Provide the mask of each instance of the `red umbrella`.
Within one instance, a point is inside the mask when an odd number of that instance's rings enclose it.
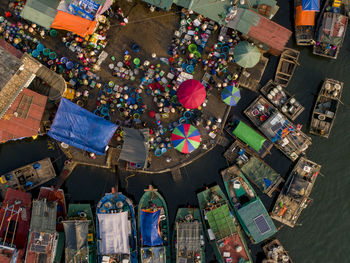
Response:
[[[205,87],[202,85],[200,81],[192,79],[184,81],[180,85],[180,86],[177,91],[177,96],[179,101],[185,108],[190,109],[194,109],[198,107],[204,102],[206,95]]]

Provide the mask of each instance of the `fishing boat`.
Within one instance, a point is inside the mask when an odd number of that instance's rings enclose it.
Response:
[[[263,263],[293,263],[288,253],[281,244],[278,239],[274,239],[263,246],[263,250],[267,258],[268,259],[263,260]]]
[[[175,220],[174,239],[174,245],[176,257],[176,262],[179,263],[187,262],[188,263],[205,263],[204,238],[203,234],[203,230],[200,216],[200,212],[198,208],[179,208],[177,212]]]
[[[121,193],[112,188],[111,193],[106,193],[98,203],[96,208],[97,222],[96,226],[97,234],[97,243],[98,263],[108,263],[112,262],[119,263],[129,262],[134,263],[138,263],[138,257],[137,234],[134,207],[132,201]]]
[[[58,242],[58,235],[56,231],[56,216],[57,202],[50,202],[45,199],[33,201],[32,209],[32,213],[28,241],[25,263],[54,263],[55,253],[56,255],[56,249]]]
[[[252,263],[253,262],[244,237],[236,219],[233,215],[230,205],[224,194],[218,185],[216,185],[197,194],[197,196],[201,212],[202,220],[204,228],[215,254],[217,262],[223,263],[230,262]]]
[[[9,188],[6,193],[0,211],[0,223],[1,221],[0,230],[0,263],[22,263],[25,259],[25,253],[30,224],[30,219],[31,199],[31,195],[20,190],[16,190]]]
[[[140,235],[140,254],[141,262],[147,263],[148,262],[158,262],[160,263],[171,262],[170,243],[170,232],[168,212],[165,200],[159,193],[157,189],[154,189],[152,185],[149,185],[148,189],[143,190],[145,191],[139,202],[138,211],[138,231]]]
[[[221,172],[227,194],[230,202],[244,231],[251,240],[253,244],[259,243],[269,238],[277,232],[276,228],[265,207],[246,178],[238,167],[234,165],[226,169]]]
[[[275,204],[272,212],[271,217],[276,220],[291,227],[294,227],[302,211],[307,207],[311,200],[309,196],[322,166],[305,158],[301,157],[295,166],[285,184]]]
[[[335,120],[337,111],[340,103],[341,103],[341,96],[343,91],[343,87],[344,83],[336,80],[330,79],[326,79],[323,84],[318,96],[313,110],[310,128],[309,132],[312,134],[321,136],[327,138],[329,137],[332,128]]]
[[[88,221],[88,237],[89,259],[88,263],[93,263],[97,262],[96,251],[96,244],[95,229],[93,215],[90,204],[69,204],[68,212],[67,216],[68,220],[78,220]]]
[[[268,100],[261,96],[258,96],[244,112],[245,114],[271,142],[273,142],[276,147],[289,158],[293,161],[299,158],[300,155],[304,154],[307,149],[311,144],[311,138],[307,136],[301,131],[302,125],[295,125],[290,121],[279,111]]]
[[[279,85],[283,87],[287,87],[292,77],[297,66],[301,64],[298,63],[298,57],[299,59],[300,52],[294,49],[289,48],[285,48],[280,57],[279,63],[275,74],[274,82],[278,85]]]
[[[294,96],[290,95],[288,91],[283,88],[282,85],[278,84],[275,82],[271,80],[269,80],[266,85],[261,88],[260,91],[269,101],[289,119],[293,121],[303,112],[305,108],[296,100]]]
[[[315,27],[315,20],[316,14],[319,10],[319,6],[318,5],[318,10],[310,10],[310,8],[307,9],[309,10],[304,10],[303,7],[303,1],[304,3],[304,7],[306,2],[306,6],[310,7],[310,2],[312,3],[317,2],[315,1],[312,2],[308,0],[294,0],[295,13],[294,14],[295,36],[297,45],[302,46],[307,46],[312,45],[314,39]]]
[[[278,173],[265,162],[261,159],[252,151],[242,143],[240,141],[236,140],[229,148],[224,154],[224,156],[230,165],[237,165],[248,179],[252,182],[264,193],[271,197],[273,193],[284,180]]]
[[[265,137],[255,130],[250,126],[244,122],[239,120],[233,117],[232,120],[227,122],[225,129],[228,134],[232,136],[235,140],[245,144],[247,148],[250,151],[255,153],[263,159],[267,154],[271,154],[270,150],[273,146],[273,143],[265,138]]]
[[[46,158],[42,160],[34,163],[32,163],[16,169],[1,176],[0,177],[0,192],[2,197],[4,197],[6,192],[8,188],[16,189],[17,190],[28,191],[54,178],[56,174],[52,164],[50,158]]]
[[[56,189],[48,187],[41,187],[39,192],[38,199],[39,200],[45,199],[48,201],[57,203],[56,216],[56,229],[58,232],[58,242],[56,250],[56,254],[54,262],[57,263],[61,263],[61,260],[64,249],[64,230],[63,226],[62,221],[66,220],[67,216],[67,212],[64,191],[61,189]]]
[[[348,18],[346,14],[346,10],[342,0],[334,0],[332,1],[326,1],[323,10],[320,15],[320,19],[317,26],[316,30],[315,39],[316,43],[313,47],[313,54],[329,58],[336,59],[339,53],[344,40],[347,29],[348,22]]]

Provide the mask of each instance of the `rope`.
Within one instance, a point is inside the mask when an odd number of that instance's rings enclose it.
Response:
[[[136,174],[132,174],[130,175],[125,178],[126,186],[125,188],[127,189],[128,187],[128,179],[132,177],[136,176]]]

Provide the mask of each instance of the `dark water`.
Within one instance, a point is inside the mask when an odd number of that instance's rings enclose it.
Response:
[[[299,61],[301,65],[297,69],[288,89],[305,106],[305,110],[296,121],[304,125],[303,130],[307,131],[310,118],[310,112],[316,99],[316,95],[324,79],[328,77],[346,82],[342,100],[344,105],[340,107],[330,138],[326,139],[312,136],[313,144],[307,153],[308,158],[322,165],[322,175],[317,180],[311,195],[313,202],[302,214],[299,220],[300,225],[292,229],[284,226],[276,235],[289,252],[295,263],[321,263],[350,262],[348,255],[350,222],[350,190],[350,173],[348,169],[350,157],[350,92],[349,88],[350,78],[350,34],[349,31],[337,60],[329,60],[313,56],[310,48],[297,48],[302,52]],[[218,172],[228,166],[222,155],[224,148],[217,147],[200,160],[182,169],[183,178],[181,182],[175,184],[170,174],[151,175],[132,175],[84,166],[78,166],[64,186],[66,192],[69,196],[71,202],[89,202],[93,203],[99,200],[103,194],[116,184],[137,203],[143,193],[143,189],[150,183],[154,184],[164,196],[168,204],[171,222],[173,222],[177,207],[187,205],[197,205],[196,192],[208,185],[218,184],[223,186]],[[47,137],[42,137],[35,141],[27,140],[7,143],[0,146],[0,174],[49,156],[54,162],[55,167],[58,173],[63,165],[64,157],[58,149],[49,150],[47,146]],[[292,163],[274,148],[271,155],[265,159],[269,164],[285,177],[293,167]],[[280,8],[274,20],[290,29],[292,24],[290,17],[292,12],[289,1],[278,1]],[[257,95],[244,90],[238,107],[231,111],[235,114],[240,114]],[[273,77],[279,59],[272,56],[262,81],[262,85]],[[262,257],[260,245],[252,247],[252,252],[256,262],[261,262]],[[268,210],[272,208],[274,200],[260,194]],[[211,248],[207,245],[207,262],[214,260]],[[290,39],[288,46],[295,48],[294,39]]]

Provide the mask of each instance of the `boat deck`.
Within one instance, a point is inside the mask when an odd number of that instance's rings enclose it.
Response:
[[[258,92],[260,86],[259,84],[263,75],[268,62],[268,58],[261,56],[260,60],[257,65],[251,68],[247,68],[243,69],[242,74],[240,75],[238,83],[240,87],[246,88],[252,91],[257,92]]]
[[[289,48],[285,48],[281,55],[277,68],[275,76],[275,83],[284,87],[288,86],[289,83],[293,75],[297,65],[299,65],[298,60],[300,53],[300,52],[294,49]]]
[[[265,245],[263,247],[264,252],[267,258],[267,260],[272,260],[272,262],[278,262],[289,263],[293,263],[291,259],[288,254],[288,253],[277,239],[275,239],[269,242]]]
[[[244,243],[243,245],[242,238],[238,233],[235,233],[223,239],[218,241],[217,243],[218,243],[219,250],[221,254],[226,261],[224,262],[238,262],[242,259],[246,260],[242,262],[244,262],[249,260],[248,254],[244,248]],[[238,252],[236,251],[239,250],[239,248],[243,248]]]

